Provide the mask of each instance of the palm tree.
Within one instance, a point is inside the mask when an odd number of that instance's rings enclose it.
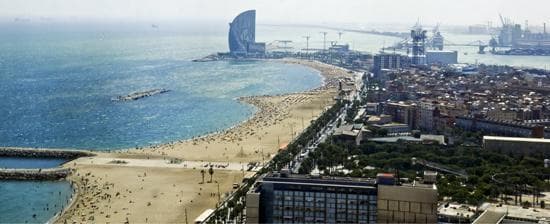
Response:
[[[212,182],[212,178],[214,173],[214,171],[212,167],[211,165],[208,171],[210,175],[210,184]]]
[[[201,170],[202,180],[201,184],[203,184],[204,183],[205,171],[206,170]]]

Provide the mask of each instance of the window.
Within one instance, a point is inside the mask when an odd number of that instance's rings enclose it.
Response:
[[[324,198],[325,197],[325,193],[320,192],[316,192],[318,193],[315,193],[316,198]]]

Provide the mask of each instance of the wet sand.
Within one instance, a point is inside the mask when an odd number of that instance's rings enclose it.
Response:
[[[176,158],[183,161],[233,163],[240,163],[243,167],[252,162],[267,162],[277,151],[305,128],[327,108],[333,104],[339,77],[350,77],[346,70],[316,62],[291,59],[277,60],[279,61],[307,66],[320,71],[325,81],[323,86],[310,91],[276,96],[259,96],[240,98],[240,102],[252,104],[259,109],[251,119],[223,132],[202,137],[144,148],[124,150],[110,153],[98,153],[97,157],[79,159],[64,165],[76,170],[75,174],[69,177],[79,186],[80,195],[74,205],[56,222],[91,222],[90,218],[97,222],[125,222],[127,217],[130,222],[150,222],[159,223],[176,222],[185,223],[185,208],[187,208],[188,221],[191,222],[206,209],[215,207],[218,195],[210,197],[211,192],[217,191],[217,184],[199,184],[202,180],[200,168],[178,168],[163,166],[156,167],[144,166],[126,166],[122,163],[105,165],[105,160],[144,159],[168,160]],[[243,171],[219,168],[215,170],[214,180],[220,183],[220,191],[222,195],[226,192],[232,192],[232,183],[240,183],[243,177]],[[209,175],[206,171],[204,179],[209,180]]]

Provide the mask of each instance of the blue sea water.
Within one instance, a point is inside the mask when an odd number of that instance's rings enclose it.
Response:
[[[72,189],[69,183],[65,181],[43,181],[39,182],[31,181],[2,181],[0,184],[0,223],[45,223],[49,220],[65,206],[67,205],[72,193]]]
[[[68,160],[63,159],[53,158],[37,158],[17,157],[0,157],[0,168],[23,169],[49,168],[58,167]]]
[[[96,150],[117,149],[148,145],[189,138],[230,127],[252,115],[255,110],[252,106],[240,103],[235,99],[242,96],[289,93],[315,88],[321,84],[321,78],[317,71],[302,66],[260,61],[224,61],[196,63],[189,60],[226,49],[211,50],[207,48],[201,51],[197,47],[211,45],[208,41],[201,42],[201,36],[190,37],[184,33],[177,34],[155,30],[130,30],[116,31],[95,26],[96,32],[76,27],[72,31],[50,26],[49,32],[41,33],[45,27],[27,27],[27,29],[13,28],[12,34],[0,40],[0,97],[0,145],[6,146],[91,149]],[[129,102],[112,101],[116,96],[157,88],[172,90],[167,93]]]

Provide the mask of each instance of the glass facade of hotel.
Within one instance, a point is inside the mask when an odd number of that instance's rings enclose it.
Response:
[[[255,42],[255,24],[256,10],[248,10],[238,15],[230,24],[228,39],[230,52],[233,55],[244,55],[248,53],[249,45],[253,45]]]

